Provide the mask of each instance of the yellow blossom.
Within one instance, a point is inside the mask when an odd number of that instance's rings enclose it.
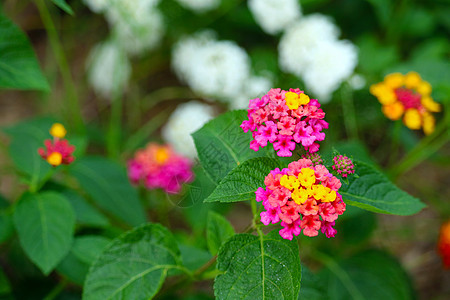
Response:
[[[309,168],[302,168],[300,173],[298,175],[298,179],[300,183],[303,187],[308,188],[312,186],[315,182],[316,180],[315,175],[315,171]]]
[[[295,189],[291,194],[291,196],[295,203],[299,204],[303,204],[309,198],[311,194],[311,189],[297,188],[299,189]]]
[[[409,109],[405,111],[405,112],[403,120],[405,125],[409,128],[415,130],[420,129],[421,127],[421,117],[419,111],[416,109]]]
[[[389,88],[394,89],[401,87],[404,83],[404,76],[400,73],[393,73],[386,75],[384,79],[384,82]]]
[[[418,87],[422,82],[422,80],[420,76],[417,72],[410,72],[405,75],[405,87],[409,89],[414,89]]]
[[[300,183],[296,177],[294,176],[283,175],[280,180],[280,185],[290,190],[297,189],[300,185]]]
[[[404,111],[404,108],[402,104],[398,101],[388,105],[384,105],[382,108],[382,111],[386,117],[392,120],[396,120],[400,119]]]
[[[52,152],[47,158],[47,162],[53,166],[59,166],[62,162],[62,157],[61,153],[57,152]]]
[[[67,132],[65,128],[62,124],[58,123],[54,123],[50,129],[50,131],[49,131],[52,136],[56,138],[64,138]]]
[[[155,156],[155,160],[157,164],[161,165],[165,163],[169,158],[169,151],[164,147],[159,147],[156,151]]]
[[[421,103],[428,111],[433,112],[439,112],[441,109],[440,105],[436,102],[430,97],[426,96],[427,97],[422,97],[421,102]]]

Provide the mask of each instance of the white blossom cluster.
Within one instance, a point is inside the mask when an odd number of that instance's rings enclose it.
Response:
[[[98,94],[105,98],[111,98],[114,92],[118,92],[124,89],[129,79],[131,72],[131,66],[127,57],[122,48],[118,47],[115,41],[106,41],[95,46],[92,50],[87,61],[88,69],[88,80]]]
[[[345,80],[352,75],[357,63],[357,49],[350,41],[344,40],[338,40],[339,30],[328,17],[318,14],[314,14],[304,17],[286,30],[279,43],[279,60],[280,68],[285,72],[291,73],[303,79],[307,90],[312,92],[322,102],[328,102],[332,94],[340,85]]]
[[[88,62],[88,79],[93,88],[98,94],[108,98],[111,97],[112,92],[118,85],[122,89],[126,87],[130,75],[131,69],[127,56],[138,55],[154,48],[159,44],[164,32],[164,26],[162,14],[156,7],[160,0],[136,0],[132,1],[122,0],[82,0],[94,13],[103,13],[111,29],[112,35],[106,46],[102,43],[93,49]],[[114,75],[110,72],[116,70],[125,74]],[[107,80],[114,76],[115,80]],[[101,79],[103,73],[104,80]]]
[[[301,8],[298,0],[248,0],[248,6],[255,20],[266,33],[271,34],[276,34],[282,31],[301,16]]]
[[[220,5],[221,1],[222,0],[178,0],[176,1],[180,3],[180,5],[187,9],[191,10],[197,13],[201,13],[212,10],[216,8]]]
[[[191,134],[198,130],[206,123],[214,117],[213,107],[195,100],[179,105],[172,114],[166,124],[162,129],[162,135],[165,141],[173,147],[175,151],[187,157],[194,159],[197,155],[196,149]]]
[[[251,76],[250,60],[245,50],[232,41],[217,41],[212,32],[203,32],[193,36],[181,39],[173,48],[172,59],[173,68],[179,79],[188,84],[192,90],[202,96],[216,98],[223,101],[229,102],[232,108],[242,108],[247,107],[249,99],[255,96],[249,96],[243,106],[243,96],[248,97],[250,89],[249,87],[260,90],[263,83],[266,92],[270,87],[269,80],[263,78]]]

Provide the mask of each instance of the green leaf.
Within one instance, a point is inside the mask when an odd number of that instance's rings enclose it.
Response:
[[[183,244],[179,244],[179,247],[183,264],[185,267],[191,271],[195,271],[207,262],[212,258],[211,254],[207,251],[193,246]]]
[[[85,157],[75,162],[70,169],[71,174],[78,180],[81,186],[92,198],[99,206],[125,221],[129,224],[134,226],[139,225],[145,222],[145,213],[138,197],[137,191],[131,185],[124,169],[111,160],[99,157]]]
[[[246,133],[239,127],[244,120],[247,119],[247,112],[242,110],[228,112],[214,119],[206,124],[200,129],[192,134],[197,150],[200,161],[205,171],[216,184],[234,168],[246,160],[251,158],[265,156],[266,152],[261,150],[257,152],[253,151],[249,147],[252,137],[249,132]]]
[[[0,243],[2,243],[9,239],[12,235],[14,231],[14,227],[12,217],[10,212],[0,210]]]
[[[258,188],[264,186],[264,179],[270,172],[272,170],[280,166],[280,163],[275,159],[264,157],[254,158],[246,161],[239,165],[228,173],[220,182],[216,188],[208,198],[203,201],[208,202],[234,202],[250,200],[255,198],[255,192]]]
[[[82,286],[83,284],[90,266],[103,250],[109,243],[110,239],[100,236],[83,236],[81,237],[75,238],[71,251],[58,266],[57,270],[72,281]]]
[[[373,76],[374,73],[378,73],[382,71],[386,68],[399,61],[400,56],[398,52],[399,52],[395,45],[381,45],[378,40],[374,37],[370,35],[365,35],[357,41],[357,45],[359,49],[359,67],[366,73]]]
[[[368,164],[356,160],[356,167],[355,171],[359,176],[359,178],[351,177],[348,185],[344,183],[339,191],[343,198],[346,204],[353,205],[373,212],[380,213],[402,215],[413,215],[426,206],[418,199],[413,197],[390,182],[386,176]]]
[[[94,299],[150,299],[157,293],[165,279],[168,270],[174,268],[180,268],[181,261],[178,247],[175,240],[169,231],[159,224],[147,224],[134,229],[115,239],[103,252],[94,263],[89,271],[85,283],[83,294],[83,299],[87,300]]]
[[[71,7],[67,4],[65,0],[52,0],[53,3],[57,6],[63,10],[67,13],[71,15],[74,15],[74,13]]]
[[[240,234],[236,235],[227,241],[225,245],[220,249],[217,261],[219,270],[225,272],[216,277],[214,285],[216,299],[297,299],[300,287],[301,273],[301,269],[298,245],[296,240],[291,241],[283,239],[276,229],[267,235],[262,235],[256,236],[249,234]]]
[[[0,88],[27,90],[34,90],[49,91],[50,89],[47,81],[43,75],[40,68],[34,52],[31,45],[26,36],[17,26],[0,12],[0,36],[2,37],[0,41]]]
[[[207,242],[209,251],[213,255],[217,254],[222,244],[235,234],[235,232],[231,224],[221,215],[213,211],[209,211],[207,218]]]
[[[55,120],[51,118],[40,118],[38,119],[28,120],[7,128],[4,128],[3,131],[10,136],[11,140],[9,147],[9,154],[18,171],[24,174],[26,182],[31,186],[38,186],[45,178],[51,169],[52,168],[46,161],[42,159],[38,153],[38,149],[44,147],[44,140],[51,138],[49,131]]]
[[[96,227],[104,227],[109,225],[108,219],[103,215],[94,207],[90,204],[82,197],[74,191],[67,189],[61,192],[65,196],[72,206],[75,212],[77,222],[81,224]]]
[[[297,300],[323,300],[328,299],[327,294],[327,290],[325,284],[321,278],[315,274],[311,272],[308,268],[303,265],[302,266],[301,289]]]
[[[44,274],[48,275],[68,252],[72,244],[75,221],[75,215],[72,208],[66,199],[60,194],[53,192],[44,192],[39,194],[25,194],[18,202],[14,215],[14,221],[18,234],[20,242],[27,256],[41,269]]]
[[[337,264],[335,269],[339,271],[339,277],[327,270],[324,277],[328,276],[327,285],[328,299],[333,300],[360,299],[414,299],[415,297],[411,287],[411,282],[403,269],[396,259],[384,252],[377,250],[369,250],[357,254],[342,261]]]
[[[0,269],[0,297],[4,296],[5,295],[10,294],[11,290],[10,284],[8,279],[1,268]]]

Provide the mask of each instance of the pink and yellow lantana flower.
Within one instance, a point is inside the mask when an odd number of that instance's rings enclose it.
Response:
[[[64,164],[68,165],[74,161],[73,151],[75,151],[75,147],[69,144],[69,142],[64,138],[67,132],[65,128],[62,124],[58,123],[54,123],[51,128],[49,132],[53,136],[53,140],[48,139],[44,141],[45,148],[38,148],[38,154],[50,164],[55,167]]]
[[[279,157],[290,157],[297,144],[301,144],[308,152],[313,153],[319,151],[319,144],[316,142],[325,140],[325,134],[322,130],[328,128],[328,123],[324,120],[325,114],[316,99],[310,99],[309,96],[299,89],[291,89],[288,91],[278,89],[272,89],[265,95],[260,98],[250,100],[248,112],[248,120],[243,121],[240,127],[246,132],[251,131],[254,139],[250,142],[250,148],[257,152],[260,147],[266,147],[268,142],[272,143]]]
[[[333,228],[339,215],[343,214],[346,208],[341,196],[338,191],[341,186],[341,182],[328,171],[326,167],[320,164],[314,165],[310,159],[300,159],[300,160],[289,163],[288,168],[272,170],[265,178],[266,189],[260,187],[256,192],[256,201],[262,201],[265,211],[261,212],[261,222],[266,225],[275,224],[281,221],[282,228],[279,233],[285,239],[292,240],[294,235],[296,236],[300,234],[302,230],[304,235],[312,237],[317,236],[320,229],[328,238],[334,237],[337,231]]]
[[[151,189],[162,188],[168,193],[179,193],[183,183],[188,183],[193,181],[194,177],[192,170],[192,163],[189,159],[174,152],[170,146],[166,145],[159,145],[155,143],[149,143],[145,148],[136,152],[134,158],[128,162],[128,175],[131,181],[135,184],[142,183],[146,188]]]
[[[415,72],[410,72],[405,75],[398,73],[389,74],[385,77],[383,82],[375,84],[370,87],[370,91],[379,101],[383,105],[382,110],[385,116],[392,120],[398,120],[403,117],[403,123],[409,128],[415,130],[423,128],[424,133],[428,135],[434,131],[435,125],[435,120],[432,113],[441,111],[440,105],[433,100],[431,96],[432,86],[426,81],[422,80],[419,74]]]

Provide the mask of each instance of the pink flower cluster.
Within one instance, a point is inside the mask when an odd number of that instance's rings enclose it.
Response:
[[[139,150],[135,153],[135,157],[128,162],[128,175],[131,181],[135,184],[142,183],[146,188],[151,189],[162,188],[168,193],[179,193],[183,183],[188,183],[193,181],[194,177],[192,170],[192,163],[189,159],[175,153],[170,146],[163,146],[153,143],[149,143],[145,149]]]
[[[355,174],[354,165],[351,159],[346,156],[340,155],[333,158],[333,167],[332,165],[333,170],[337,171],[343,178],[345,178],[350,174]]]
[[[310,159],[312,161],[313,165],[323,164],[323,161],[321,157],[318,153],[306,153],[308,154],[303,154],[301,157],[305,159]]]
[[[328,238],[334,237],[337,232],[334,228],[335,220],[345,211],[346,207],[341,195],[337,192],[341,186],[341,182],[327,170],[326,166],[320,165],[314,166],[310,159],[301,159],[291,163],[281,171],[277,168],[273,170],[266,176],[265,181],[266,188],[259,187],[256,193],[256,201],[262,201],[265,211],[261,212],[261,222],[266,225],[275,224],[281,221],[282,228],[279,232],[284,239],[292,240],[293,235],[298,236],[303,229],[303,234],[310,237],[318,235],[320,229]]]
[[[260,147],[265,147],[268,142],[272,143],[279,157],[290,157],[297,143],[302,145],[306,151],[313,153],[318,151],[320,146],[317,142],[325,139],[325,134],[321,131],[328,128],[328,123],[323,120],[325,115],[319,103],[316,99],[311,99],[299,89],[291,89],[288,91],[278,89],[272,89],[265,95],[260,98],[250,100],[248,112],[248,120],[243,121],[240,127],[246,132],[252,131],[253,139],[250,144],[250,148],[257,152]]]
[[[38,152],[41,157],[49,162],[52,166],[57,166],[61,164],[65,164],[67,165],[73,162],[74,160],[73,152],[75,151],[75,146],[69,144],[69,142],[65,139],[54,138],[56,139],[52,140],[48,139],[44,141],[45,148],[38,148]],[[57,158],[55,161],[54,159],[57,153]]]

